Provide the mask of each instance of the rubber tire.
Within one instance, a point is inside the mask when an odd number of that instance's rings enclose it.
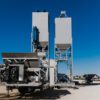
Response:
[[[34,92],[35,89],[31,87],[19,87],[18,89],[19,93],[23,95],[27,93],[31,93]]]

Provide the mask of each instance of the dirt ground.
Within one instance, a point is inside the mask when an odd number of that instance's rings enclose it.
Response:
[[[57,100],[100,100],[100,85],[89,85],[91,86],[86,86],[80,87],[80,88],[75,90],[69,89],[69,90],[71,94],[67,94],[67,95],[62,97],[59,99]]]
[[[17,90],[12,91],[12,93],[10,90],[10,95],[8,98],[6,88],[4,86],[0,86],[0,100],[45,100],[43,99],[51,100],[49,99],[54,100],[100,100],[100,85],[91,85],[89,86],[82,86],[78,88],[80,89],[70,89],[66,88],[60,89],[49,90],[45,90],[42,92],[38,91],[38,90],[34,93],[30,95],[28,94],[25,96],[20,96]]]

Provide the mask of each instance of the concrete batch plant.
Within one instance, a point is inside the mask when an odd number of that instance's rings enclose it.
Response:
[[[49,13],[47,12],[32,12],[32,23],[31,42],[31,53],[2,53],[3,60],[4,64],[0,66],[0,75],[1,83],[5,85],[7,87],[8,93],[10,89],[12,89],[17,88],[20,93],[22,94],[29,93],[35,91],[35,89],[39,89],[41,90],[49,88],[60,87],[74,86],[74,84],[72,81],[72,57],[72,25],[71,18],[67,16],[65,11],[61,11],[61,13],[59,17],[55,18],[55,34],[52,38],[49,32]],[[66,74],[64,78],[64,74],[60,74],[60,78],[63,75],[64,79],[63,78],[61,79],[59,78],[58,67],[60,62],[66,62],[66,66],[68,69],[66,67],[66,71],[67,73],[67,69],[69,73],[68,78]],[[54,40],[54,43],[51,42],[51,38],[55,39]],[[51,54],[51,50],[53,51]]]

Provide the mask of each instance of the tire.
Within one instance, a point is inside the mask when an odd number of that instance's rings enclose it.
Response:
[[[59,86],[55,87],[58,89],[61,89],[61,87]]]
[[[28,93],[32,94],[30,93],[34,92],[35,89],[31,87],[19,87],[18,89],[19,93],[23,95]]]

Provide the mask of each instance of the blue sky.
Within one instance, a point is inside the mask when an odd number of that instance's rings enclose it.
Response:
[[[73,33],[72,31],[73,39],[73,52],[74,66],[73,66],[75,75],[76,74],[93,73],[95,73],[100,74],[100,44],[99,46],[100,40],[100,25],[99,27],[100,21],[100,0],[0,0],[0,53],[5,52],[29,52],[31,51],[30,44],[30,33],[32,29],[32,11],[41,10],[41,11],[45,9],[46,10],[49,12],[50,12],[50,33],[53,34],[54,32],[54,18],[57,16],[59,16],[61,10],[66,10],[68,16],[72,17],[72,21]],[[0,57],[0,61],[2,64],[2,61]]]

